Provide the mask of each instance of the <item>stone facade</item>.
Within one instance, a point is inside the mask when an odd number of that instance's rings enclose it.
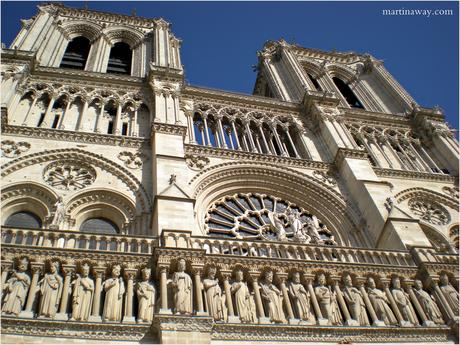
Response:
[[[148,19],[65,7],[59,4],[41,4],[35,17],[22,21],[22,28],[10,48],[2,48],[2,192],[1,201],[2,223],[2,341],[7,342],[62,342],[106,342],[117,341],[167,343],[294,342],[455,342],[458,337],[458,144],[439,109],[422,108],[391,76],[380,61],[369,55],[318,51],[278,41],[267,42],[259,53],[258,73],[253,95],[244,95],[186,85],[180,57],[180,42],[163,19]]]

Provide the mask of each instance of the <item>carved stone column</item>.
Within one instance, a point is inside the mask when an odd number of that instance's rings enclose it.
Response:
[[[93,300],[92,313],[88,320],[88,321],[93,322],[100,322],[102,321],[100,313],[101,291],[102,285],[102,281],[104,277],[105,271],[105,267],[94,267],[93,271],[96,279]]]
[[[39,277],[42,272],[44,267],[44,263],[31,262],[30,266],[32,274],[32,279],[28,294],[25,310],[20,313],[20,317],[30,318],[34,318],[34,312],[32,308],[36,298],[37,292],[37,285]]]
[[[105,107],[105,102],[102,100],[101,99],[100,106],[100,111],[96,119],[96,123],[95,125],[96,129],[96,133],[101,133],[102,129],[101,127],[102,121],[103,116]]]
[[[66,116],[66,114],[68,114],[69,109],[73,100],[71,99],[66,99],[66,106],[59,121],[58,128],[59,129],[65,129],[64,122],[64,120]]]
[[[234,308],[233,303],[230,283],[229,281],[231,277],[231,272],[228,271],[224,272],[221,269],[221,273],[224,280],[224,288],[226,299],[226,304],[228,311],[228,323],[239,323],[241,322],[238,316],[235,316]]]
[[[257,312],[259,319],[259,324],[269,324],[271,323],[268,317],[265,316],[265,314],[261,297],[260,292],[260,288],[258,284],[258,273],[251,273],[252,285],[255,297]]]
[[[172,314],[172,313],[171,309],[168,309],[168,294],[167,290],[168,288],[167,275],[168,267],[164,266],[162,266],[158,269],[160,269],[160,307],[159,314]]]
[[[202,266],[193,266],[194,274],[194,282],[195,290],[197,305],[196,315],[199,316],[203,316],[208,315],[208,313],[204,311],[203,302],[203,288],[201,280],[201,274],[203,269]]]
[[[57,96],[54,94],[52,94],[50,100],[50,101],[45,112],[44,119],[41,124],[40,127],[49,127],[50,119],[50,114],[55,102]]]
[[[56,316],[55,319],[60,320],[66,320],[68,319],[67,308],[69,295],[71,291],[70,290],[70,284],[72,276],[75,270],[75,265],[63,265],[62,267],[62,271],[64,275],[64,283],[61,302],[59,312]]]
[[[121,118],[122,106],[120,102],[121,101],[117,101],[117,109],[116,114],[115,121],[113,125],[113,134],[118,135],[121,133],[120,126],[121,122]]]
[[[203,116],[204,129],[207,142],[205,145],[204,140],[202,145],[212,146],[212,144],[210,140],[209,133],[209,129],[207,121],[207,116]]]
[[[301,321],[300,320],[295,318],[287,289],[286,285],[287,275],[288,274],[278,274],[279,279],[280,277],[281,283],[281,290],[283,294],[283,301],[288,314],[288,320],[289,324],[297,324]]]
[[[236,128],[235,123],[232,119],[231,123],[234,135],[235,135],[236,147],[237,145],[236,149],[241,150],[242,150],[242,148],[239,141],[238,134]]]
[[[136,276],[137,270],[135,269],[124,269],[124,274],[125,278],[127,281],[127,289],[125,297],[125,311],[122,323],[136,323],[135,319],[133,315],[133,307],[134,285],[134,280]]]
[[[409,326],[408,325],[406,321],[404,320],[398,307],[389,288],[389,279],[383,278],[385,279],[381,279],[384,289],[393,311],[401,327],[407,326],[405,327]]]
[[[8,277],[9,272],[10,272],[13,267],[13,262],[11,261],[4,260],[2,261],[1,262],[1,277],[0,296],[0,302],[2,299],[2,295],[4,288],[4,286]]]
[[[357,321],[352,319],[345,301],[341,291],[340,289],[339,282],[341,278],[342,277],[336,276],[332,276],[331,278],[334,282],[334,289],[338,301],[345,318],[345,323],[343,324],[350,326],[359,326],[358,322]]]
[[[319,325],[328,325],[328,319],[325,319],[323,316],[318,302],[316,296],[312,283],[314,279],[314,275],[308,274],[303,274],[304,279],[311,299],[316,316],[318,326]]]
[[[358,286],[359,284],[359,289],[361,293],[367,309],[371,317],[373,324],[373,326],[384,327],[386,326],[384,322],[384,321],[378,319],[377,315],[365,289],[364,284],[366,278],[362,277],[364,278],[357,278]]]
[[[86,98],[82,98],[83,102],[84,102],[82,111],[79,117],[77,128],[77,130],[83,130],[84,128],[84,123],[85,119],[89,104],[89,100]]]
[[[22,126],[28,126],[29,124],[28,122],[30,114],[31,114],[34,108],[39,97],[39,95],[35,95],[33,99],[30,107],[26,115],[22,124]]]
[[[422,325],[426,327],[435,327],[436,325],[434,322],[429,320],[419,301],[415,295],[413,288],[414,281],[412,280],[406,279],[405,278],[404,283],[406,290],[409,295],[410,299],[422,321]]]

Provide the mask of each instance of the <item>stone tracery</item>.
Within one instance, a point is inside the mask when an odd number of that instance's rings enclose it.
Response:
[[[450,221],[450,217],[448,211],[439,204],[433,201],[426,199],[418,199],[414,198],[414,199],[409,200],[408,205],[412,212],[423,220],[436,225],[445,225]]]
[[[286,241],[293,241],[302,243],[335,244],[331,231],[315,216],[310,214],[305,210],[290,202],[285,201],[279,198],[263,194],[253,193],[239,194],[225,197],[215,202],[209,208],[205,221],[206,232],[210,234],[241,239],[256,239]]]
[[[56,161],[49,164],[43,171],[43,177],[46,183],[57,189],[70,190],[78,190],[86,187],[92,184],[96,178],[96,171],[90,166],[77,161]]]

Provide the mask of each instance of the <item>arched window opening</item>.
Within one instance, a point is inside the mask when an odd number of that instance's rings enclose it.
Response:
[[[35,214],[31,212],[27,211],[22,211],[13,214],[6,219],[5,226],[23,228],[27,228],[38,229],[42,228],[42,222],[40,218]]]
[[[208,116],[207,119],[207,130],[209,138],[209,142],[208,145],[215,147],[219,147],[219,143],[220,143],[219,137],[217,129],[217,124],[213,116]]]
[[[194,128],[194,132],[196,140],[199,145],[206,145],[205,143],[204,130],[204,124],[200,114],[196,113],[195,114],[193,120]]]
[[[354,93],[348,85],[340,79],[336,77],[332,77],[333,81],[336,86],[339,90],[342,95],[346,100],[349,106],[353,108],[357,108],[364,109],[364,107],[362,104],[355,95]]]
[[[84,70],[86,65],[87,60],[90,49],[90,41],[86,37],[80,36],[75,38],[70,42],[68,44],[62,60],[60,66],[62,68],[70,68],[75,69]]]
[[[119,42],[114,44],[110,52],[109,60],[107,69],[107,73],[126,74],[131,75],[132,51],[129,45],[123,42]]]
[[[316,78],[315,78],[310,74],[308,72],[308,77],[309,77],[312,83],[316,89],[318,91],[322,91],[322,89],[318,82]]]
[[[107,134],[114,134],[114,127],[116,116],[117,110],[113,102],[110,102],[110,103],[106,105],[105,110],[109,118],[107,125]]]
[[[91,232],[109,234],[117,234],[119,233],[119,229],[117,225],[113,222],[110,220],[106,218],[91,218],[86,220],[82,223],[80,227],[80,231],[85,232]]]

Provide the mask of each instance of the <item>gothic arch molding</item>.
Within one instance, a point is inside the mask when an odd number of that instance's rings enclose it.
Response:
[[[458,203],[455,199],[435,191],[430,190],[422,187],[416,187],[404,190],[395,195],[395,198],[399,204],[406,200],[412,198],[416,197],[423,198],[428,198],[448,207],[452,209],[458,209]]]
[[[102,30],[102,26],[92,22],[86,21],[67,21],[62,23],[62,29],[65,36],[71,40],[76,37],[81,36],[88,38],[92,43],[99,37]]]
[[[2,222],[4,223],[9,216],[17,212],[26,211],[32,212],[41,218],[43,224],[45,225],[53,210],[58,197],[58,195],[52,190],[46,186],[35,182],[21,182],[9,184],[3,188],[1,198]]]
[[[273,164],[267,163],[255,165],[248,161],[241,161],[221,164],[205,169],[195,176],[190,182],[196,202],[195,210],[199,229],[204,229],[204,219],[208,206],[216,200],[227,195],[238,193],[254,192],[271,195],[290,201],[316,215],[332,230],[339,245],[363,245],[362,241],[357,239],[354,232],[358,217],[347,205],[344,199],[333,189],[309,176],[285,167],[281,168]]]
[[[118,42],[125,42],[133,49],[143,41],[145,35],[141,32],[131,27],[125,26],[114,26],[116,27],[111,27],[104,30],[103,29],[103,33],[109,42],[112,45]]]
[[[327,64],[326,67],[327,71],[331,77],[337,77],[341,79],[346,83],[348,84],[352,82],[354,80],[355,76],[355,71],[352,69],[348,67],[339,65],[333,63],[331,64]]]
[[[23,156],[10,161],[2,166],[2,172],[1,176],[5,177],[13,172],[31,165],[49,161],[70,159],[74,160],[91,161],[95,165],[116,176],[121,180],[129,187],[136,197],[136,205],[138,205],[141,212],[148,212],[151,208],[151,201],[144,187],[138,179],[133,174],[123,167],[100,155],[80,149],[57,149],[55,150],[43,151]]]

